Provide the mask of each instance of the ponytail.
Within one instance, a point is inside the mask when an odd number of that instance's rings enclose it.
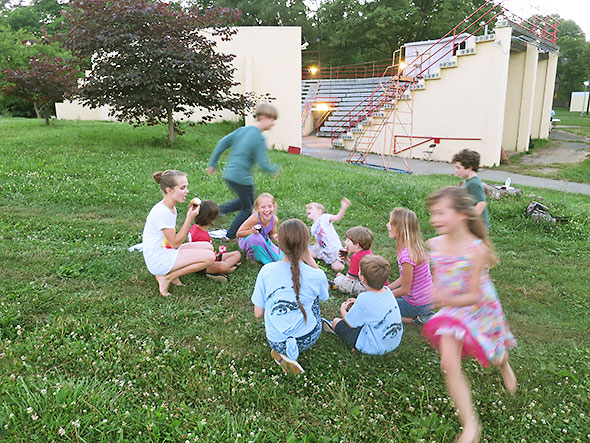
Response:
[[[302,312],[305,322],[307,322],[307,314],[300,300],[299,295],[301,287],[300,262],[307,249],[309,238],[309,232],[306,225],[300,220],[296,219],[290,219],[283,222],[279,227],[278,233],[279,239],[279,246],[288,258],[290,262],[293,286],[297,302],[299,307]]]

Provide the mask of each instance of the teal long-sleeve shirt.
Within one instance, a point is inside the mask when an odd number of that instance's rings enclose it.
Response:
[[[218,143],[214,150],[208,165],[217,169],[218,162],[222,153],[229,148],[231,149],[223,174],[223,178],[232,182],[244,185],[253,185],[252,168],[258,163],[261,169],[268,173],[273,174],[279,169],[277,165],[271,164],[268,159],[268,155],[265,140],[260,130],[254,126],[247,126],[238,129],[221,139]]]

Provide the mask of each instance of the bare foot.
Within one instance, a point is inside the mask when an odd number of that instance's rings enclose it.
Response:
[[[481,433],[481,427],[478,421],[476,421],[472,424],[468,424],[463,427],[463,431],[455,440],[456,443],[476,443],[480,441]]]
[[[178,277],[176,278],[175,279],[171,281],[171,283],[177,286],[183,286],[183,284],[179,278]]]
[[[166,278],[166,276],[156,276],[157,282],[158,280],[160,294],[163,296],[167,296],[171,295],[169,291],[168,290],[170,282],[171,281]]]
[[[500,366],[501,374],[507,391],[511,394],[515,394],[517,390],[518,386],[517,384],[517,380],[514,373],[507,360]]]

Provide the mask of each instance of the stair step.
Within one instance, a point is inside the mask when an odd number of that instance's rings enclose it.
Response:
[[[475,48],[468,48],[464,49],[458,50],[456,55],[458,56],[469,55],[473,55],[476,53]]]
[[[491,41],[495,40],[495,34],[493,33],[489,34],[480,36],[475,36],[474,40],[477,44],[477,42]]]
[[[446,62],[442,62],[439,64],[440,68],[448,68],[457,67],[457,62],[455,61],[450,61]]]

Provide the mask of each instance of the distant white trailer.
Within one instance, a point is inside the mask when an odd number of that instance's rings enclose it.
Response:
[[[571,92],[570,108],[570,112],[585,112],[588,108],[588,104],[590,100],[590,91],[585,92]]]

